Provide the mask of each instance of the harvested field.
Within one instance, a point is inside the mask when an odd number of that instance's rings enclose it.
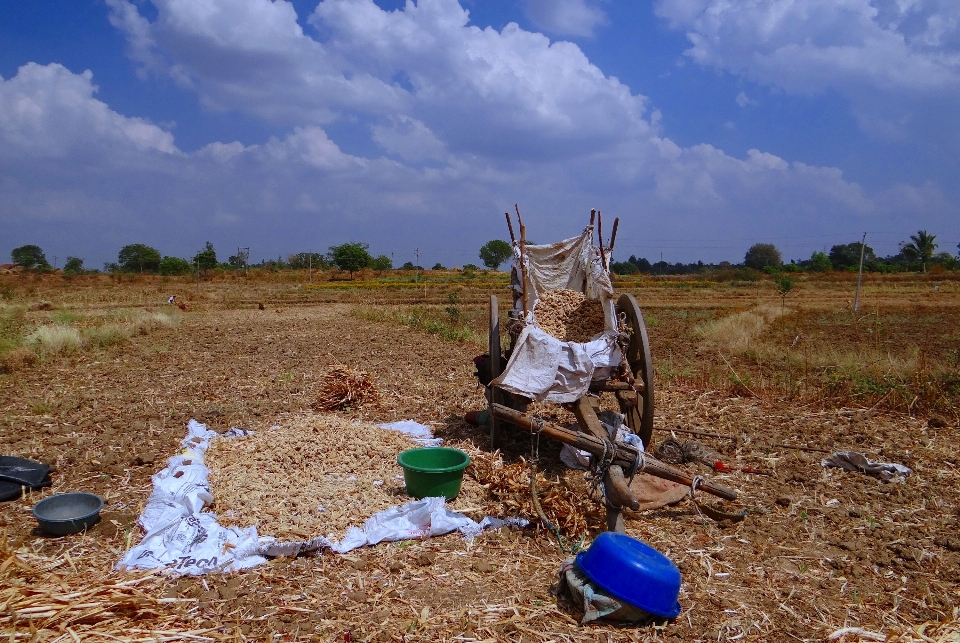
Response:
[[[919,405],[886,406],[895,393],[874,395],[787,395],[770,382],[785,370],[765,354],[723,354],[740,376],[750,370],[753,394],[731,385],[729,366],[693,334],[705,322],[767,304],[760,286],[696,288],[631,286],[646,313],[657,373],[657,426],[682,440],[695,438],[719,453],[727,465],[766,468],[773,476],[727,472],[715,477],[741,492],[741,501],[724,506],[749,509],[746,520],[736,524],[703,523],[689,501],[629,517],[626,528],[676,561],[684,575],[680,618],[663,628],[579,627],[577,607],[551,594],[563,554],[552,535],[541,528],[485,533],[471,543],[457,535],[376,546],[341,556],[328,554],[275,561],[247,572],[175,579],[111,570],[124,551],[141,536],[134,522],[150,493],[150,477],[177,450],[191,416],[222,432],[232,426],[264,432],[293,418],[309,417],[325,367],[343,363],[371,374],[381,402],[334,415],[344,422],[420,421],[480,463],[468,473],[470,516],[532,514],[519,485],[526,482],[522,460],[531,453],[530,437],[508,433],[501,455],[487,455],[487,433],[460,421],[464,412],[484,405],[470,360],[485,348],[385,321],[378,323],[353,314],[354,306],[401,305],[384,292],[337,291],[342,303],[317,304],[315,292],[269,283],[276,297],[265,312],[255,309],[264,292],[244,293],[242,283],[208,284],[175,326],[162,325],[109,346],[94,345],[0,373],[0,452],[53,463],[54,486],[0,505],[0,633],[16,640],[362,640],[367,641],[497,640],[828,641],[885,640],[907,642],[957,640],[960,593],[960,476],[957,455],[957,413]],[[807,283],[757,337],[768,346],[810,346],[809,359],[828,349],[850,354],[862,341],[896,355],[913,350],[949,365],[960,291],[950,282],[932,296],[923,282],[868,282],[865,312],[879,309],[879,341],[866,322],[844,313],[841,287],[827,281],[822,294]],[[12,281],[27,328],[47,323],[62,310],[90,316],[118,308],[159,307],[170,286],[144,279],[131,283],[80,286]],[[29,509],[43,496],[69,490],[93,491],[106,499],[102,522],[86,533],[57,539],[39,536]],[[901,485],[819,466],[823,452],[846,448],[911,467],[915,472]],[[540,442],[541,494],[554,497],[556,515],[582,490],[583,477],[556,464],[559,445]],[[585,524],[588,538],[602,528],[602,510],[585,500],[565,527],[574,539]],[[537,407],[540,414],[568,422],[566,410]],[[40,300],[52,302],[53,310],[25,310]],[[679,430],[721,434],[727,437],[694,436]],[[481,295],[460,305],[481,308]],[[708,357],[717,364],[699,372]],[[494,477],[482,468],[502,467]],[[711,472],[692,463],[689,471]],[[655,441],[671,435],[658,429]]]

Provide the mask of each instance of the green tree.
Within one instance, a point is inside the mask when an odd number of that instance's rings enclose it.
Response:
[[[744,264],[748,267],[757,270],[762,270],[768,267],[777,267],[782,266],[782,259],[780,251],[773,244],[765,243],[757,243],[750,247],[745,255]]]
[[[168,276],[182,275],[190,273],[192,269],[190,262],[179,257],[167,256],[162,259],[159,264],[159,271],[161,275]]]
[[[393,269],[392,259],[385,255],[381,255],[373,259],[371,266],[377,272],[382,272]]]
[[[193,264],[203,271],[211,270],[217,267],[218,263],[216,253],[213,245],[211,242],[207,241],[204,249],[196,254],[193,259]]]
[[[432,270],[446,270],[446,267],[441,264],[442,263],[437,262],[432,268]]]
[[[332,264],[342,271],[348,271],[352,281],[354,272],[363,268],[370,266],[373,260],[368,251],[369,244],[363,243],[352,242],[330,247],[329,257]]]
[[[500,240],[490,240],[480,248],[479,255],[484,265],[491,270],[495,270],[512,255],[512,248],[507,242]]]
[[[774,280],[778,291],[782,298],[781,314],[782,314],[785,306],[785,298],[790,291],[794,288],[795,284],[792,278],[786,275],[782,275]]]
[[[161,258],[159,251],[149,246],[137,243],[124,246],[118,253],[118,265],[121,270],[128,272],[157,272]]]
[[[862,242],[855,242],[847,244],[841,244],[832,246],[829,254],[829,259],[833,268],[837,270],[859,269]],[[870,267],[875,266],[878,261],[874,251],[869,245],[862,245],[864,265]]]
[[[922,272],[926,272],[926,266],[932,258],[937,247],[935,241],[936,235],[931,235],[926,230],[921,230],[915,235],[910,235],[911,242],[906,243],[901,246],[901,250],[904,256],[913,261],[921,262]]]
[[[28,270],[49,270],[51,267],[45,257],[44,253],[40,247],[36,245],[25,245],[14,249],[11,252],[12,261],[17,264]]]
[[[931,262],[944,268],[950,270],[955,270],[958,265],[958,259],[948,252],[941,252],[936,254],[932,257]]]
[[[229,256],[228,259],[228,264],[232,270],[241,270],[248,266],[249,266],[249,250],[243,249],[239,249],[237,255]]]
[[[84,272],[83,259],[75,257],[68,256],[63,269],[63,275],[72,275],[81,274]]]
[[[611,263],[610,268],[612,272],[618,275],[624,275],[639,274],[640,270],[636,264],[629,261],[624,261],[622,262],[615,262]]]
[[[814,251],[810,260],[810,269],[815,272],[823,272],[832,269],[832,263],[829,257],[825,252],[819,251]]]
[[[329,261],[321,253],[308,253],[304,252],[288,256],[288,264],[291,269],[306,269],[310,268],[317,269],[327,269],[330,265]]]

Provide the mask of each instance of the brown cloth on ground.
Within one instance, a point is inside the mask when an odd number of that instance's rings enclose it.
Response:
[[[637,511],[641,511],[660,508],[664,506],[678,503],[689,495],[689,487],[651,475],[642,473],[635,476],[629,487],[639,501],[640,505]]]

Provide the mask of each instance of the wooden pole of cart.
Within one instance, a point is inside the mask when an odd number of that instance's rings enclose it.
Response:
[[[545,436],[597,456],[603,456],[605,449],[609,457],[609,447],[604,445],[604,441],[590,434],[565,428],[549,422],[541,422],[532,416],[495,403],[491,408],[492,415],[521,429],[533,433],[541,433]],[[691,486],[694,478],[689,473],[662,462],[647,454],[642,454],[642,472],[686,486]],[[632,447],[619,443],[611,464],[630,472],[639,458],[638,451]],[[698,483],[697,489],[727,500],[736,500],[738,496],[737,491],[709,479]]]

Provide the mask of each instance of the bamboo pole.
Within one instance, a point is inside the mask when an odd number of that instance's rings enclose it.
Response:
[[[540,432],[547,437],[602,457],[605,451],[609,452],[603,441],[589,434],[571,430],[548,422],[539,423],[531,416],[499,404],[492,404],[489,409],[492,415],[520,429],[533,433]],[[659,461],[644,453],[642,472],[686,486],[692,485],[694,477],[686,472]],[[618,466],[624,471],[631,471],[638,457],[638,451],[630,446],[618,443],[616,452],[613,457],[612,465]],[[707,479],[703,479],[696,488],[727,500],[736,500],[738,495],[735,490]]]
[[[527,276],[525,262],[525,249],[526,237],[525,226],[520,222],[520,259],[522,290],[522,304],[524,321],[525,323],[528,314],[527,291]],[[519,210],[518,212],[518,219],[519,217]]]
[[[618,216],[614,221],[612,234],[609,247],[609,251],[612,253],[614,249],[617,233],[619,222]]]
[[[512,223],[509,213],[505,211],[505,215],[507,223],[512,245],[516,245],[516,240]]]
[[[602,213],[598,209],[597,214],[597,228],[599,240],[599,244],[601,260],[602,265],[604,270],[608,270],[605,253],[603,247],[602,224]]]

